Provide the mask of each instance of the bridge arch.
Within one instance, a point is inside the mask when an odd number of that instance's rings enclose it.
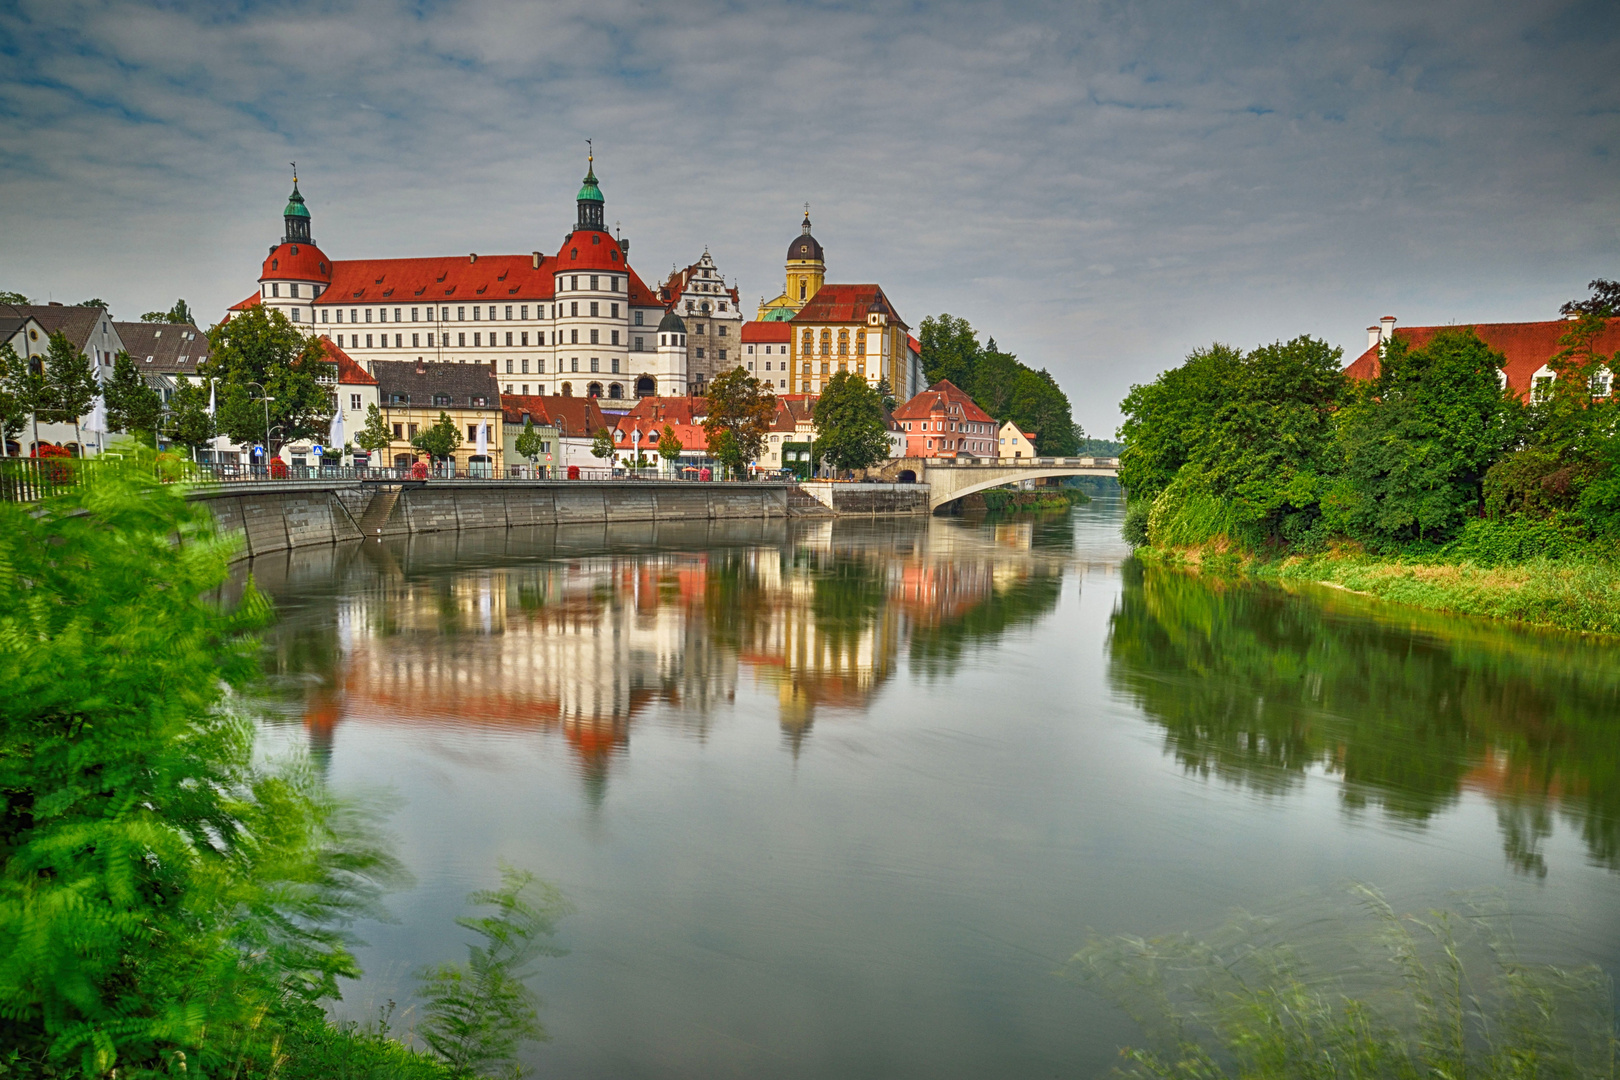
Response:
[[[943,468],[928,468],[926,479],[930,487],[930,510],[936,511],[969,495],[1025,480],[1051,477],[1094,476],[1117,478],[1117,469],[1111,466],[1054,465],[1050,466]]]

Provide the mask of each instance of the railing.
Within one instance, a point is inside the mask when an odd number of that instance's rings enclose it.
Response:
[[[959,468],[1006,467],[1010,466],[1035,468],[1066,467],[1099,468],[1117,468],[1120,462],[1117,457],[1087,457],[1048,457],[1008,459],[1004,458],[963,458],[951,459],[945,458],[927,459],[928,468]]]

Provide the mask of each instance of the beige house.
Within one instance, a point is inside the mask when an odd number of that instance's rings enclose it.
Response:
[[[1037,456],[1035,445],[1036,433],[1022,431],[1009,420],[1001,426],[999,434],[998,452],[997,457],[1003,459],[1030,459]]]

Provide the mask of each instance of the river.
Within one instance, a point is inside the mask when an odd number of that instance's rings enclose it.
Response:
[[[1136,1031],[1114,1006],[1061,971],[1090,933],[1147,935],[1215,928],[1235,909],[1302,911],[1356,881],[1377,885],[1402,912],[1485,894],[1510,911],[1530,958],[1595,962],[1620,973],[1620,647],[1370,604],[1352,595],[1210,581],[1140,568],[1117,537],[1121,507],[1106,497],[1063,514],[1016,518],[595,526],[440,534],[256,560],[251,569],[281,613],[268,638],[270,751],[307,746],[338,791],[390,799],[388,826],[415,883],[388,899],[395,920],[361,926],[364,980],[346,987],[342,1013],[364,1020],[393,999],[395,1026],[410,1026],[412,971],[466,954],[455,919],[469,890],[495,885],[504,861],[558,886],[574,907],[533,981],[552,1040],[525,1053],[545,1077],[1083,1077],[1103,1073]]]

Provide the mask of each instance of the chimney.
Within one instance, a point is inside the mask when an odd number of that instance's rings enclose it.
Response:
[[[542,261],[542,254],[538,251],[532,251],[532,269],[539,269]]]
[[[1386,343],[1392,341],[1396,322],[1396,317],[1387,315],[1380,318],[1382,342]]]
[[[426,371],[423,358],[419,356],[417,361],[416,372],[417,375],[425,375]]]
[[[628,238],[622,238],[618,241],[623,254],[627,255],[630,247],[630,242]]]
[[[469,263],[476,263],[478,257],[476,253],[471,253],[469,256]]]
[[[1378,346],[1381,341],[1381,330],[1380,326],[1375,324],[1367,328],[1368,338],[1367,348],[1371,349]]]

